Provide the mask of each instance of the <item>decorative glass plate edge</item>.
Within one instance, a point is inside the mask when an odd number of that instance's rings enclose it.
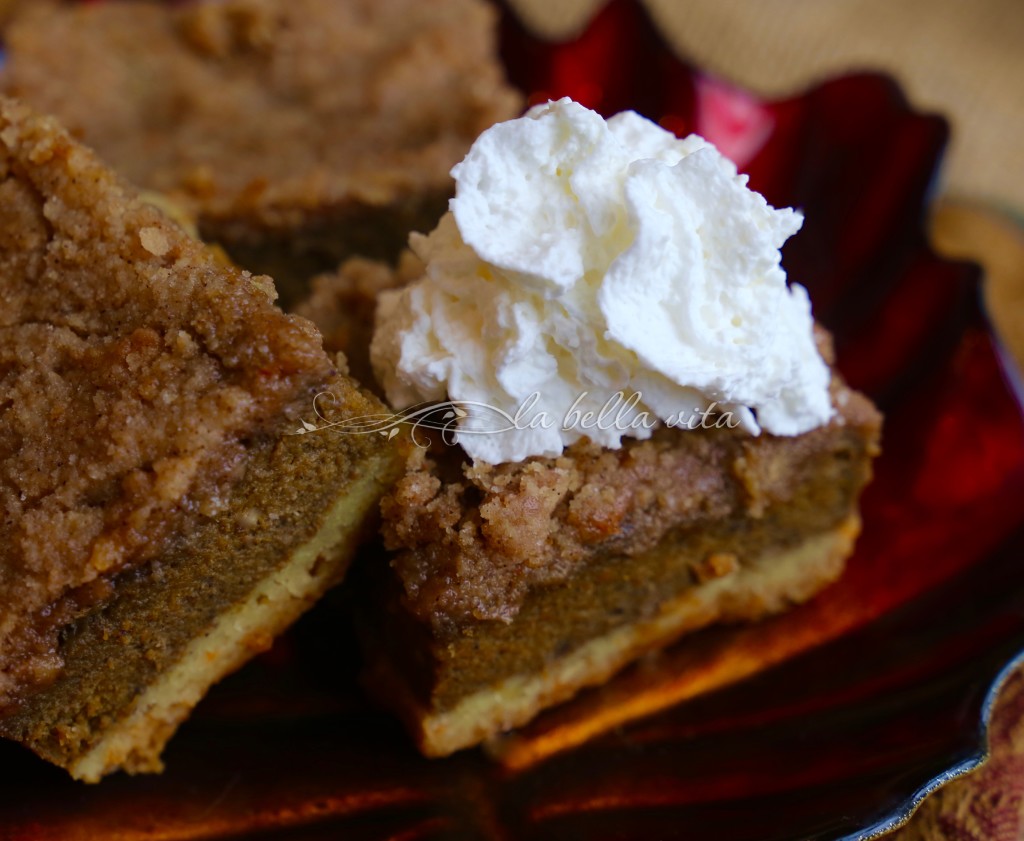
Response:
[[[991,757],[990,733],[993,713],[1001,691],[1015,670],[1024,666],[1024,648],[1006,662],[992,681],[985,695],[977,735],[979,743],[977,753],[967,758],[923,784],[889,816],[864,829],[838,837],[835,841],[873,841],[907,825],[928,797],[950,783],[965,777],[984,766]]]

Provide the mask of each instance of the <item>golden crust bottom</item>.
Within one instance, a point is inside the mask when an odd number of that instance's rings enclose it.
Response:
[[[342,577],[357,546],[360,523],[381,492],[373,477],[360,479],[326,515],[322,527],[311,540],[295,549],[287,565],[267,576],[240,605],[218,616],[211,628],[187,647],[180,659],[140,694],[129,711],[106,731],[90,749],[74,760],[67,768],[74,778],[92,783],[118,769],[134,773],[162,772],[160,755],[168,740],[211,686],[262,651]]]
[[[547,663],[542,671],[514,675],[465,697],[452,707],[441,711],[427,711],[413,702],[401,679],[383,661],[374,665],[370,680],[376,694],[398,709],[425,756],[444,756],[525,724],[541,710],[569,699],[581,689],[602,683],[644,653],[661,648],[687,633],[718,622],[752,621],[805,601],[840,576],[860,529],[860,518],[854,513],[832,530],[809,537],[796,547],[768,553],[731,574],[695,586],[663,604],[659,612],[652,617],[616,628]]]

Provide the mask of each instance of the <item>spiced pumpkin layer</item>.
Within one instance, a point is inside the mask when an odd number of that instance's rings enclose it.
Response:
[[[375,507],[395,466],[389,455],[365,441],[352,447],[327,432],[297,436],[258,436],[246,443],[244,475],[224,497],[223,509],[213,516],[195,518],[186,533],[174,536],[152,560],[104,580],[107,596],[91,606],[76,605],[74,593],[54,606],[54,612],[73,611],[61,628],[57,652],[63,663],[55,679],[26,696],[0,720],[0,735],[17,740],[82,780],[93,781],[115,769],[146,773],[162,770],[161,748],[211,684],[270,646],[272,640],[314,603],[327,588],[340,581],[357,546],[373,533]],[[350,395],[334,405],[339,417],[380,409],[361,395]],[[353,384],[340,378],[329,385],[341,397]]]
[[[273,281],[229,268],[138,195],[50,117],[38,117],[13,100],[0,100],[0,646],[0,729],[90,780],[118,767],[155,768],[162,744],[210,684],[254,652],[253,639],[269,639],[341,573],[396,461],[386,442],[355,436],[326,436],[312,444],[295,443],[291,437],[321,391],[335,391],[337,418],[380,410],[380,405],[335,371],[312,324],[275,307]],[[173,563],[204,585],[191,592],[208,625],[193,620],[169,592],[161,621],[145,620],[145,672],[134,672],[110,654],[108,677],[123,690],[89,692],[76,676],[76,634],[108,609],[130,613],[145,600],[121,594],[142,587],[155,600]],[[309,564],[312,551],[318,568],[268,607],[260,588]],[[130,714],[141,715],[108,758],[76,764]],[[255,570],[238,559],[262,541],[277,541],[277,549]],[[181,642],[199,638],[217,626],[217,656],[201,655]],[[238,607],[262,607],[249,624],[209,622]],[[147,693],[174,674],[174,682],[148,712]],[[59,707],[48,707],[42,693],[64,693]],[[204,543],[202,535],[212,528],[221,542]],[[48,740],[62,747],[55,753],[41,747]]]
[[[291,0],[235,0],[181,4],[114,2],[30,10],[12,25],[8,38],[7,90],[59,117],[117,169],[141,186],[170,194],[197,215],[204,238],[220,241],[241,265],[282,279],[334,268],[351,253],[393,258],[411,230],[429,230],[444,210],[452,187],[448,173],[483,128],[517,113],[520,99],[506,84],[496,54],[494,9],[479,0],[427,4],[413,0]]]
[[[712,623],[754,620],[807,599],[839,575],[859,528],[857,502],[878,450],[881,417],[867,399],[846,387],[836,375],[830,389],[836,415],[829,424],[795,437],[753,436],[736,429],[659,430],[649,441],[628,440],[616,451],[578,442],[558,458],[533,458],[497,467],[464,463],[456,450],[414,454],[405,475],[382,502],[384,539],[393,553],[390,569],[368,564],[360,573],[361,586],[374,594],[360,600],[371,688],[404,717],[425,754],[444,755],[526,722],[540,710],[604,680],[645,651],[661,647],[682,634]],[[373,633],[379,627],[399,627],[399,634]]]

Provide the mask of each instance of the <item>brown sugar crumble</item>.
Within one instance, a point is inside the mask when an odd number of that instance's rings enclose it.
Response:
[[[560,456],[494,466],[464,462],[457,451],[411,454],[406,474],[382,501],[383,531],[387,547],[397,552],[391,564],[403,586],[406,603],[419,618],[442,626],[482,620],[512,620],[530,589],[565,581],[597,555],[635,556],[652,549],[673,532],[731,518],[758,517],[770,506],[792,502],[793,493],[833,464],[843,471],[854,457],[862,457],[864,428],[876,442],[881,417],[867,399],[835,380],[832,395],[840,413],[830,424],[795,438],[752,437],[740,430],[658,431],[648,440],[627,439],[619,450],[604,449],[585,440],[572,445]],[[737,561],[721,553],[709,555],[694,573],[697,580],[711,580],[728,574]]]
[[[272,274],[279,282],[300,270],[332,270],[350,253],[392,258],[404,246],[409,230],[428,230],[443,212],[451,190],[449,171],[483,129],[520,111],[520,98],[506,83],[496,55],[495,9],[479,0],[433,3],[414,0],[238,0],[173,4],[114,1],[30,9],[10,26],[5,84],[8,92],[57,117],[134,184],[170,194],[198,217],[203,238],[221,242],[242,266]]]
[[[324,335],[324,348],[330,353],[344,353],[350,374],[365,385],[372,386],[374,378],[369,356],[369,349],[373,334],[378,295],[383,291],[403,286],[422,275],[422,262],[409,250],[403,252],[395,269],[382,262],[356,257],[346,261],[336,272],[322,274],[312,279],[310,295],[293,308],[293,312],[311,320]]]
[[[47,615],[63,595],[65,612],[102,598],[108,577],[155,554],[180,518],[217,511],[225,485],[237,474],[248,436],[279,423],[334,373],[314,326],[303,319],[281,313],[268,294],[272,284],[221,264],[157,210],[137,200],[136,194],[50,118],[35,116],[15,101],[0,100],[0,547],[0,708],[22,686],[47,677],[58,664],[50,633],[68,616]]]

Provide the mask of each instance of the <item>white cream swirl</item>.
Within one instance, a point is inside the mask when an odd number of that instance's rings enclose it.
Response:
[[[555,455],[583,435],[606,447],[620,447],[623,435],[649,436],[653,419],[672,422],[715,405],[718,411],[731,412],[753,434],[798,435],[830,420],[829,370],[815,347],[809,297],[800,285],[787,286],[778,249],[802,224],[802,215],[790,209],[774,210],[713,146],[694,134],[682,140],[630,111],[606,120],[569,99],[532,108],[523,118],[495,125],[480,136],[462,163],[453,168],[457,194],[437,228],[427,236],[413,234],[410,245],[427,266],[422,279],[381,299],[371,352],[376,375],[396,409],[443,398],[494,407],[514,417],[525,403],[549,420],[498,434],[462,434],[458,441],[474,460],[497,463]],[[586,427],[564,421],[599,412],[617,392],[635,396],[611,423]]]

